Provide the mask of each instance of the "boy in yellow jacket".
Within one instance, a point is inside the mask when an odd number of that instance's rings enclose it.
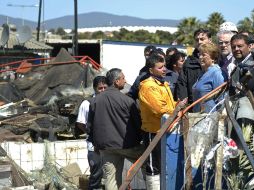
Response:
[[[140,85],[139,97],[142,122],[142,129],[145,133],[144,134],[144,142],[145,146],[148,146],[160,128],[160,123],[162,115],[166,113],[172,114],[176,106],[176,103],[173,98],[169,85],[169,83],[164,80],[166,75],[165,59],[163,56],[156,54],[152,54],[147,60],[147,65],[150,75],[150,77],[141,82]],[[160,170],[160,143],[154,149],[151,154],[148,158],[146,168],[146,177],[147,189],[160,189],[160,176],[159,178]],[[179,103],[184,104],[186,103],[186,99]]]

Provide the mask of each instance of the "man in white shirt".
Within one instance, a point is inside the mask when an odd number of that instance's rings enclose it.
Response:
[[[94,145],[93,147],[91,136],[89,136],[87,140],[87,143],[88,155],[87,155],[90,168],[90,176],[89,181],[88,190],[101,189],[102,189],[101,184],[101,179],[103,174],[102,167],[102,161],[101,156],[98,151],[94,150]],[[107,88],[106,79],[104,76],[98,76],[94,78],[93,82],[93,86],[95,93],[92,98],[83,101],[80,106],[77,120],[76,122],[76,126],[84,132],[90,133],[89,132],[89,130],[86,125],[87,124],[89,109],[90,103],[93,97],[102,92]]]
[[[235,58],[234,58],[232,53],[230,41],[232,37],[235,34],[231,31],[219,31],[217,34],[218,43],[218,47],[220,51],[220,56],[219,61],[218,63],[221,68],[228,76],[229,77],[235,66],[234,62]]]

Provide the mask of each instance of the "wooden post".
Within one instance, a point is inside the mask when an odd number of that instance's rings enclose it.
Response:
[[[221,190],[222,188],[222,178],[223,160],[223,152],[224,146],[223,148],[224,133],[225,123],[224,125],[225,118],[225,114],[222,114],[220,117],[218,125],[218,141],[220,141],[222,142],[220,147],[217,149],[216,158],[216,167],[215,180],[215,184],[214,186],[216,190]]]
[[[187,138],[189,127],[189,119],[188,117],[184,117],[183,120],[183,130],[182,132],[184,140],[184,159],[186,163],[185,164],[185,169],[184,167],[185,171],[184,170],[185,174],[185,179],[184,183],[186,183],[185,185],[185,189],[187,190],[191,190],[192,188],[192,172],[191,163],[190,154],[188,153],[187,146]]]

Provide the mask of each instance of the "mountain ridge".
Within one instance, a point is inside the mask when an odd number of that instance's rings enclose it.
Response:
[[[83,13],[78,15],[78,27],[81,28],[103,27],[118,26],[158,26],[175,27],[179,24],[180,20],[168,19],[145,19],[137,17],[124,15],[118,15],[109,13],[99,12],[91,12],[87,13]],[[69,28],[74,28],[74,15],[67,15],[61,17],[50,19],[44,21],[44,29],[48,29],[61,27],[65,29]],[[13,24],[19,27],[22,25],[22,18],[16,18],[8,16],[8,19],[9,23]],[[33,29],[36,29],[37,25],[37,22],[32,21],[24,19],[24,23],[29,26]],[[7,16],[3,15],[0,15],[0,24],[6,24]],[[41,26],[42,28],[42,23]]]

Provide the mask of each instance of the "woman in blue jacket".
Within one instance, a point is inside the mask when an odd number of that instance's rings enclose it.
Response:
[[[219,50],[218,48],[215,44],[209,43],[205,44],[204,44],[199,47],[199,61],[200,61],[203,72],[203,74],[199,77],[197,81],[193,86],[192,90],[193,90],[194,101],[200,98],[213,90],[227,80],[227,78],[226,73],[223,72],[217,63],[217,62],[219,55]],[[212,109],[216,112],[216,105],[221,99],[222,98],[218,98],[214,97],[214,98],[209,99],[202,102],[196,105],[193,109],[194,112],[203,112],[207,113],[211,111]]]

